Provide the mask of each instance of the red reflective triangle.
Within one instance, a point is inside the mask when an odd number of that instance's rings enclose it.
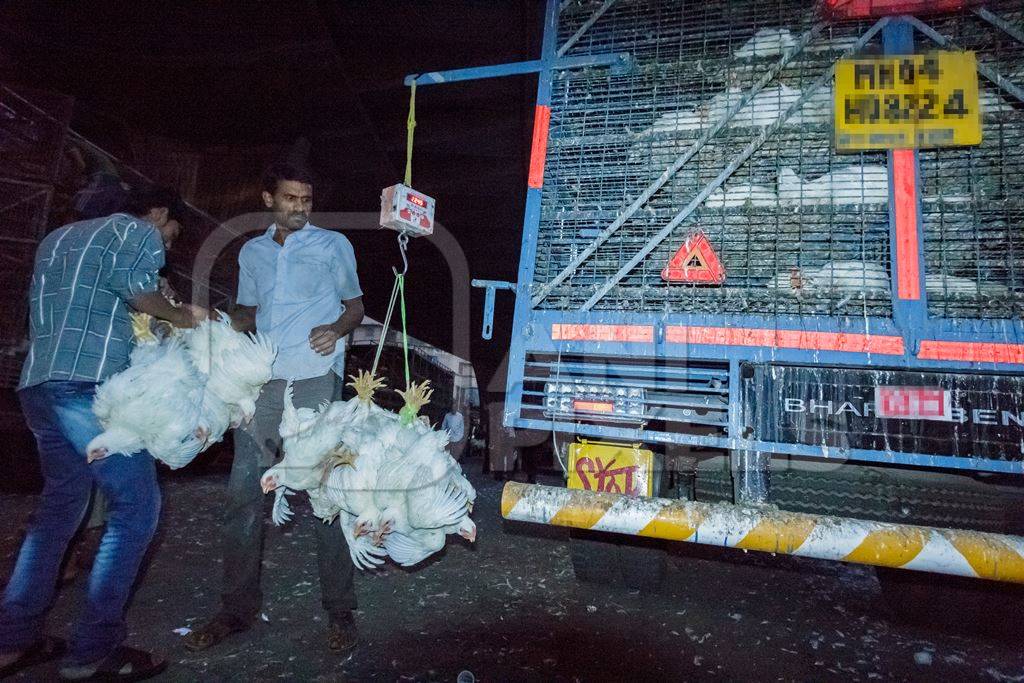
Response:
[[[721,284],[725,278],[725,271],[716,253],[703,232],[698,232],[686,239],[662,271],[661,276],[663,280],[671,282],[683,282]]]

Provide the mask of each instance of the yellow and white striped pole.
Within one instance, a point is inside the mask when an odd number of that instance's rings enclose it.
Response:
[[[808,557],[1013,582],[1024,583],[1024,537],[962,530],[954,530],[789,512],[769,507],[751,507],[620,495],[510,482],[504,487],[501,508],[506,519]]]

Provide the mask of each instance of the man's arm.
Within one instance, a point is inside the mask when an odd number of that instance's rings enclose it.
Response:
[[[232,326],[236,331],[243,332],[250,332],[256,330],[256,320],[257,306],[252,306],[237,305],[230,316]]]
[[[318,354],[326,356],[334,353],[337,341],[344,337],[361,324],[364,314],[364,309],[361,297],[342,300],[344,310],[339,318],[334,322],[318,326],[312,329],[309,336],[310,345]]]
[[[150,291],[135,296],[128,301],[131,307],[138,311],[169,322],[176,327],[189,328],[193,327],[207,317],[207,311],[201,307],[189,304],[182,304],[179,308],[173,305],[158,291]]]

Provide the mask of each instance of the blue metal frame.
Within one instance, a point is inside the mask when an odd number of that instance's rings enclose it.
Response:
[[[485,301],[481,335],[483,339],[488,340],[492,339],[493,329],[493,320],[495,307],[496,289],[515,291],[516,284],[503,281],[486,280],[472,279],[471,286],[485,289]]]
[[[554,70],[593,67],[610,67],[614,73],[623,73],[631,67],[631,56],[625,52],[612,54],[590,55],[567,57],[550,60],[535,60],[454,70],[429,72],[422,74],[405,76],[404,84],[410,87],[414,81],[418,86],[515,75],[522,75]]]
[[[828,367],[860,367],[1024,374],[1024,365],[923,360],[916,357],[921,341],[1024,343],[1024,321],[1000,319],[946,319],[929,317],[925,284],[924,243],[919,183],[917,187],[920,300],[899,300],[893,276],[892,318],[684,314],[644,314],[607,311],[553,311],[533,309],[531,296],[541,211],[541,189],[530,187],[527,192],[507,383],[504,424],[516,427],[571,432],[592,437],[698,445],[729,449],[745,449],[818,458],[837,458],[925,467],[1024,473],[1024,463],[920,454],[832,448],[654,431],[613,426],[522,418],[524,372],[527,353],[600,355],[610,357],[712,360],[729,362],[729,390],[730,434],[737,435],[741,417],[741,389],[738,377],[739,363],[747,361],[820,365]],[[680,344],[666,342],[664,329],[669,325],[731,327],[898,336],[904,340],[903,355],[807,350],[769,347]],[[540,60],[407,76],[406,83],[419,85],[538,72],[537,106],[550,106],[553,71],[559,69],[599,66],[618,68],[629,67],[629,55],[614,54],[566,58],[557,55],[558,0],[547,0]],[[651,325],[654,329],[654,343],[556,341],[551,338],[552,324]],[[893,20],[883,30],[883,43],[887,53],[905,54],[913,52],[913,26],[906,21]],[[894,215],[890,215],[891,263],[897,263]],[[488,288],[489,310],[493,313],[493,287]],[[915,172],[920,174],[915,153]]]
[[[899,282],[897,277],[891,276],[891,298],[893,306],[893,316],[904,335],[906,347],[916,354],[921,336],[928,322],[927,295],[923,280],[920,284],[920,298],[916,300],[900,299],[898,295]],[[882,31],[883,49],[888,54],[912,54],[914,48],[913,29],[906,21],[893,20]],[[893,151],[888,151],[889,178],[890,248],[890,263],[897,264],[899,257],[899,246],[896,233],[896,208]],[[922,279],[925,273],[924,252],[923,248],[924,240],[923,225],[921,213],[921,202],[919,156],[916,150],[913,155],[914,159],[916,216],[917,220],[917,236],[919,264],[918,272]]]

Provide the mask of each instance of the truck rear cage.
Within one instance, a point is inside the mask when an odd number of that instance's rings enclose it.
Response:
[[[625,75],[597,69],[556,72],[552,86],[551,123],[533,282],[534,291],[550,284],[677,157],[777,64],[788,49],[798,53],[691,159],[605,242],[538,302],[538,309],[577,311],[693,197],[697,195],[764,126],[775,123],[800,95],[808,100],[692,214],[593,305],[595,310],[650,312],[734,313],[888,318],[892,316],[887,159],[883,153],[835,154],[831,142],[831,87],[806,92],[872,25],[851,22],[815,32],[814,13],[806,2],[781,0],[759,3],[714,2],[690,4],[620,1],[607,10],[568,51],[569,56],[629,50],[635,66]],[[1017,223],[1021,209],[1024,115],[1019,103],[990,84],[982,84],[986,137],[982,147],[921,154],[922,205],[930,314],[966,318],[1018,318],[1024,295],[1022,238],[1006,227]],[[978,50],[980,60],[1004,75],[1024,73],[1024,46],[974,13],[933,20],[934,28],[964,47]],[[721,287],[663,282],[659,274],[682,240],[697,229],[706,233],[728,274]],[[574,3],[562,9],[558,42],[563,45],[595,11],[594,3]],[[1013,19],[1014,2],[993,5],[995,14]],[[880,38],[876,34],[859,52],[881,52]],[[918,50],[938,46],[923,36]],[[810,31],[814,36],[801,47],[799,39]]]
[[[919,155],[922,185],[922,215],[929,315],[940,318],[1021,318],[1024,313],[1024,236],[1018,228],[1024,219],[1024,105],[987,80],[980,79],[980,94],[984,123],[984,139],[979,147],[922,151]],[[926,24],[961,48],[977,51],[979,62],[1019,85],[1024,85],[1024,44],[982,17],[997,16],[1020,28],[1022,15],[1020,2],[990,2],[990,11],[928,18]],[[919,33],[921,46],[936,47],[936,43]]]

